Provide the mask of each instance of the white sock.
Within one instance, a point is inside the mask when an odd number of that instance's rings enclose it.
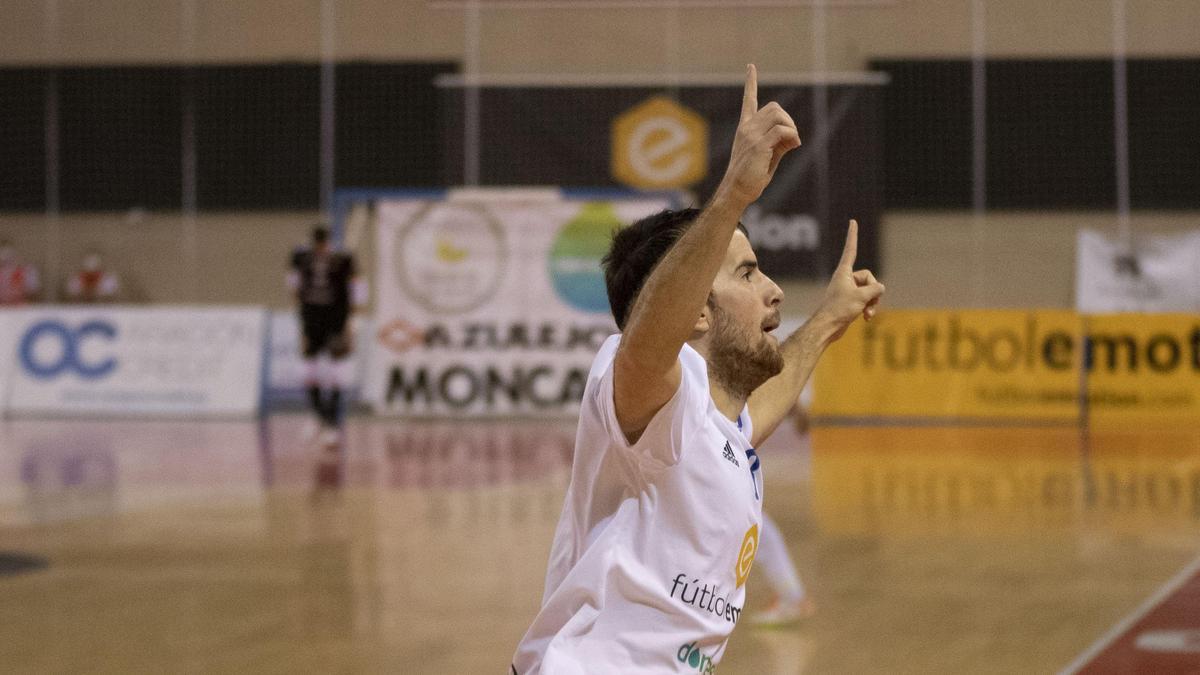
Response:
[[[767,577],[771,586],[782,599],[797,601],[804,598],[805,590],[789,553],[781,531],[773,520],[764,511],[763,516],[763,529],[755,562]]]

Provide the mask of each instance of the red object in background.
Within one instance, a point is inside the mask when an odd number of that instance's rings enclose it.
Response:
[[[0,305],[16,305],[28,302],[32,293],[36,291],[36,275],[29,266],[20,264],[5,266],[0,266]]]
[[[1100,651],[1074,671],[1083,675],[1147,673],[1156,675],[1200,673],[1200,558],[1183,573],[1184,581],[1172,590],[1173,582],[1164,587],[1166,593],[1142,615],[1122,630]]]

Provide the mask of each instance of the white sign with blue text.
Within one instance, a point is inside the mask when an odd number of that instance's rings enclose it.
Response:
[[[245,416],[257,413],[261,398],[264,332],[267,318],[265,310],[247,307],[106,307],[102,308],[64,307],[60,308],[28,308],[4,311],[0,347],[5,355],[0,371],[0,391],[4,410],[13,414],[57,416],[83,415],[144,416]]]

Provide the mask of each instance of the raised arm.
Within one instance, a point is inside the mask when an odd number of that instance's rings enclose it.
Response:
[[[727,170],[710,202],[650,274],[633,304],[614,363],[614,401],[617,420],[628,441],[635,442],[658,410],[673,396],[681,381],[680,349],[691,336],[743,210],[757,199],[770,181],[783,155],[801,144],[791,117],[775,102],[758,109],[756,68],[752,65],[747,70],[741,114]]]
[[[857,248],[857,222],[851,219],[842,256],[829,284],[820,306],[807,323],[788,337],[782,346],[785,363],[783,371],[766,382],[753,392],[748,402],[755,435],[750,442],[756,446],[768,437],[792,409],[825,348],[840,337],[859,315],[868,321],[874,316],[879,301],[885,289],[869,270],[853,271]]]

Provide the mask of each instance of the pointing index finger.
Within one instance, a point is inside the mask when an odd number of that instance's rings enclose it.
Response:
[[[852,270],[856,258],[857,250],[857,243],[858,225],[856,219],[850,219],[846,241],[839,265],[839,269]]]
[[[741,113],[741,121],[744,122],[755,114],[758,110],[757,97],[757,74],[755,64],[748,64]]]

